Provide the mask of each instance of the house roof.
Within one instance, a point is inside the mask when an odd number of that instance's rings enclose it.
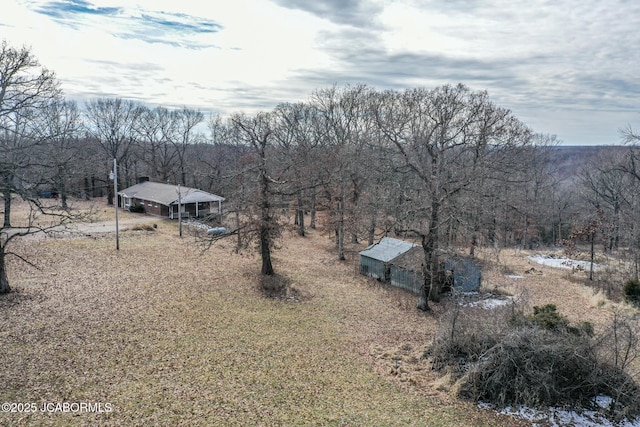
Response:
[[[412,248],[416,246],[415,244],[401,240],[385,237],[377,244],[372,245],[360,252],[360,255],[384,262],[387,262],[408,251]]]
[[[178,186],[169,184],[146,181],[132,186],[118,192],[121,196],[156,202],[167,206],[178,203]],[[224,198],[198,189],[180,186],[181,203],[185,204],[199,202],[210,202],[214,201],[223,202]]]

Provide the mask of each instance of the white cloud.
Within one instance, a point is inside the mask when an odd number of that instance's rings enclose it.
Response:
[[[168,0],[5,0],[0,21],[1,36],[14,45],[29,44],[42,63],[57,73],[67,94],[79,100],[99,96],[118,96],[155,104],[226,110],[269,108],[279,102],[307,99],[313,90],[332,83],[362,82],[383,88],[463,82],[475,90],[487,90],[496,102],[511,109],[539,132],[556,134],[567,143],[614,143],[619,140],[617,129],[638,118],[640,52],[634,47],[640,45],[640,2],[620,0],[602,1],[492,0],[396,0],[392,2],[365,0],[318,0],[312,3],[295,0],[249,0],[196,2]]]

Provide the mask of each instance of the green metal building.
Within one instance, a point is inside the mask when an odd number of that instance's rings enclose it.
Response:
[[[383,281],[388,281],[390,278],[390,261],[402,254],[417,246],[412,243],[397,239],[385,237],[378,243],[370,246],[360,252],[360,272],[361,274],[373,277]]]

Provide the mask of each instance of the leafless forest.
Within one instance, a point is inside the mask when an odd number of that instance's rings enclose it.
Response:
[[[345,242],[371,242],[388,233],[414,236],[424,246],[426,282],[420,306],[427,310],[427,299],[438,299],[438,285],[434,279],[439,253],[453,247],[466,247],[472,255],[476,246],[504,247],[592,243],[604,251],[617,251],[635,261],[640,243],[637,228],[639,169],[637,148],[638,136],[631,128],[621,131],[620,146],[595,148],[562,147],[552,135],[539,135],[507,110],[493,103],[487,93],[475,92],[462,85],[382,91],[365,86],[318,88],[305,102],[284,104],[255,114],[238,113],[224,118],[185,107],[178,110],[146,106],[124,98],[94,99],[81,105],[65,99],[54,73],[42,67],[27,48],[16,49],[4,41],[0,53],[1,74],[0,111],[4,211],[2,255],[11,239],[34,231],[34,222],[10,233],[11,198],[18,196],[34,202],[34,213],[52,213],[44,196],[56,196],[64,210],[70,196],[89,199],[106,195],[113,204],[113,193],[109,177],[113,158],[117,160],[120,188],[125,188],[144,175],[154,181],[188,185],[224,196],[228,201],[225,211],[236,220],[230,226],[240,248],[257,239],[265,275],[274,274],[270,253],[280,231],[281,217],[294,210],[299,235],[316,226],[318,210],[328,212],[326,219],[335,230],[337,258],[343,261]],[[4,292],[9,288],[0,257],[0,280]],[[72,219],[58,211],[56,218],[61,223]]]
[[[621,122],[620,145],[603,147],[565,147],[553,136],[536,133],[510,111],[495,104],[489,94],[453,84],[440,87],[381,90],[366,86],[336,86],[315,90],[305,102],[281,104],[268,111],[209,116],[193,108],[172,109],[143,105],[125,98],[96,98],[81,105],[65,98],[54,73],[42,67],[27,48],[16,48],[3,41],[0,47],[0,187],[4,202],[0,247],[0,293],[11,292],[5,258],[15,255],[28,264],[30,259],[13,253],[12,245],[31,234],[40,233],[78,220],[80,214],[68,209],[70,200],[106,197],[109,204],[115,203],[110,173],[113,159],[117,160],[120,189],[132,185],[142,176],[154,181],[191,186],[223,196],[227,233],[204,243],[233,245],[237,251],[258,251],[262,277],[277,276],[279,266],[271,257],[286,227],[301,237],[320,226],[331,234],[333,259],[344,262],[349,245],[360,243],[372,244],[387,235],[411,238],[424,249],[423,275],[426,280],[416,305],[423,311],[430,311],[430,303],[440,301],[440,285],[437,276],[441,256],[449,251],[462,251],[471,256],[481,249],[561,247],[565,250],[615,256],[624,266],[623,279],[637,279],[640,244],[640,157],[638,133]],[[12,225],[11,205],[21,198],[31,207],[24,221]],[[613,295],[620,292],[623,282],[608,283],[600,276],[601,288]]]

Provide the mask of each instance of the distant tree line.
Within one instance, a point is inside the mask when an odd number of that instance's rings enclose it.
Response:
[[[562,179],[555,161],[557,141],[553,136],[536,134],[510,111],[495,104],[486,93],[460,85],[381,91],[365,85],[328,87],[314,91],[305,102],[280,104],[271,110],[252,114],[236,113],[223,117],[188,108],[151,107],[122,98],[97,98],[80,106],[64,97],[54,74],[40,66],[28,48],[14,49],[5,40],[0,47],[0,180],[4,206],[4,230],[11,230],[11,202],[16,196],[40,201],[43,195],[55,194],[62,210],[71,196],[81,198],[107,197],[108,203],[115,203],[108,177],[113,159],[117,159],[120,187],[125,188],[144,176],[156,181],[196,187],[225,196],[229,234],[236,237],[238,249],[257,243],[265,276],[275,274],[270,255],[287,215],[292,215],[299,236],[320,225],[331,231],[337,258],[344,261],[349,245],[361,242],[371,244],[388,234],[413,238],[423,246],[425,282],[418,307],[427,310],[429,300],[438,300],[440,292],[437,274],[441,257],[450,248],[466,248],[471,256],[479,246],[532,248],[539,244],[558,244],[569,241],[590,242],[607,251],[625,250],[637,263],[640,240],[637,217],[640,179],[640,153],[635,146],[640,140],[630,127],[622,133],[626,146],[604,151],[568,179]],[[591,224],[591,234],[575,232]]]

